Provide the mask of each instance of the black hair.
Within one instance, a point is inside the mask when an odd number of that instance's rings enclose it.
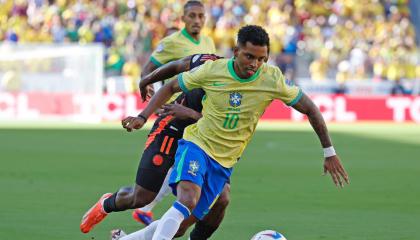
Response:
[[[204,8],[204,6],[202,2],[197,0],[191,0],[187,1],[184,5],[183,10],[184,8],[184,13],[186,12],[189,7],[194,6],[200,6]]]
[[[246,45],[246,42],[250,42],[254,45],[263,46],[267,46],[269,52],[270,45],[270,41],[268,33],[261,26],[253,25],[246,25],[239,30],[237,37],[237,43],[243,46]]]

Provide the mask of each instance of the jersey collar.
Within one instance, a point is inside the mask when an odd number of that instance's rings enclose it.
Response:
[[[250,82],[254,80],[258,77],[260,73],[261,67],[250,77],[246,79],[240,78],[236,73],[234,70],[233,64],[234,64],[233,58],[230,58],[228,62],[228,68],[229,72],[234,79],[242,83]]]
[[[182,35],[183,35],[189,40],[193,43],[197,45],[200,44],[201,40],[201,36],[199,40],[194,39],[187,31],[186,28],[183,28],[181,31]]]

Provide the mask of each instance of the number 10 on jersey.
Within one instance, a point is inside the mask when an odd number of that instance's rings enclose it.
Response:
[[[239,114],[235,113],[227,113],[225,119],[224,123],[223,124],[223,128],[229,129],[233,129],[236,128],[239,120]]]

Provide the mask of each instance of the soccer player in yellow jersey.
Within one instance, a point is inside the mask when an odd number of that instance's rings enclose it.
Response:
[[[184,6],[184,13],[181,20],[185,23],[185,27],[181,30],[174,33],[162,39],[146,64],[142,73],[143,78],[159,67],[171,61],[177,60],[190,55],[203,53],[214,54],[216,50],[214,42],[210,37],[202,35],[201,32],[205,22],[205,9],[203,4],[199,1],[188,1]],[[150,95],[153,95],[153,89],[150,85]]]
[[[216,50],[213,40],[209,37],[201,34],[206,19],[205,8],[202,2],[194,0],[190,0],[185,3],[183,7],[183,13],[182,20],[185,24],[184,28],[169,35],[162,39],[152,54],[149,60],[144,67],[142,73],[143,78],[159,67],[169,62],[183,58],[190,55],[203,53],[214,54]],[[136,209],[132,214],[134,219],[147,225],[152,221],[152,208],[160,201],[161,197],[171,190],[165,183],[160,189],[156,190],[152,183],[141,182],[136,180],[136,186],[132,194],[127,195],[130,201],[134,197],[136,202],[135,206],[142,206],[142,208]],[[149,97],[154,94],[153,85],[148,85]],[[151,177],[147,177],[143,172],[138,177],[148,178],[147,181],[152,182],[155,180]],[[176,99],[177,95],[175,95],[168,101],[170,102]],[[160,87],[163,82],[160,82],[157,87]],[[199,227],[203,225],[200,221]],[[118,198],[115,203],[118,205]]]
[[[178,133],[182,136],[181,129],[174,135],[175,130],[171,129],[168,118],[164,118],[165,121],[157,121],[158,127],[154,128],[149,137],[138,168],[135,186],[122,188],[113,194],[104,194],[96,204],[90,209],[86,213],[83,217],[80,227],[82,232],[86,233],[92,230],[92,228],[103,220],[109,213],[142,207],[133,211],[133,216],[136,220],[148,225],[153,221],[151,211],[156,204],[163,199],[170,188],[167,186],[165,178],[168,168],[172,166],[177,142],[173,140],[178,138]],[[215,47],[212,39],[206,36],[201,35],[201,31],[205,21],[205,12],[204,5],[199,1],[188,1],[184,6],[184,12],[182,19],[185,24],[185,28],[170,35],[161,41],[143,70],[142,75],[145,76],[161,65],[171,61],[195,54],[208,53],[210,54],[215,52]],[[190,233],[191,240],[199,240],[209,238],[218,227],[222,220],[224,215],[224,211],[229,201],[229,185],[227,184],[221,198],[215,205],[212,212],[206,218],[196,224],[194,230]]]
[[[214,54],[216,51],[215,45],[212,38],[201,34],[202,29],[205,23],[206,15],[205,7],[201,1],[190,0],[184,3],[182,20],[185,24],[184,28],[167,36],[160,41],[150,57],[149,61],[145,65],[142,72],[142,77],[146,76],[159,67],[169,62],[176,60],[195,54]],[[151,221],[152,211],[153,207],[162,199],[161,195],[165,195],[169,191],[167,184],[162,185],[161,189],[157,191],[149,186],[145,186],[145,182],[137,182],[134,193],[139,204],[145,207],[133,211],[133,217],[138,221],[142,222],[147,225]],[[192,232],[192,239],[196,239],[195,235],[203,235],[210,236],[216,229],[221,220],[214,221],[210,216],[210,220],[200,221],[196,226],[195,231]],[[152,96],[154,92],[153,85],[149,85],[148,87],[149,96]],[[157,89],[164,83],[162,82],[154,85]],[[175,100],[178,95],[174,95],[168,102]],[[221,215],[221,213],[214,213],[214,215]],[[224,194],[228,196],[227,189]],[[154,178],[149,177],[152,182]],[[143,205],[148,202],[151,204]]]
[[[285,79],[278,67],[272,66],[265,63],[268,57],[269,49],[269,37],[265,30],[258,26],[251,25],[243,27],[239,31],[233,59],[223,59],[207,62],[203,65],[188,72],[178,75],[178,81],[174,80],[162,87],[151,100],[149,104],[138,117],[126,117],[121,124],[129,131],[141,128],[146,120],[157,108],[161,106],[176,92],[201,88],[206,92],[206,97],[203,101],[202,118],[185,129],[183,140],[180,140],[175,158],[174,170],[170,178],[170,183],[177,198],[173,205],[162,217],[159,222],[137,232],[137,239],[144,239],[153,232],[153,240],[172,239],[179,229],[183,232],[187,223],[204,217],[222,190],[240,156],[253,135],[258,121],[266,108],[274,99],[278,99],[302,113],[306,114],[324,149],[324,173],[329,173],[337,187],[349,182],[348,176],[333,148],[326,125],[319,110],[310,99],[297,87]]]
[[[185,3],[183,7],[183,12],[182,21],[186,24],[184,28],[169,35],[162,39],[150,57],[149,61],[145,65],[142,72],[142,77],[146,76],[159,67],[169,62],[183,58],[190,55],[203,53],[214,54],[216,50],[212,38],[201,34],[206,19],[205,8],[202,2],[194,0],[190,0]],[[144,181],[140,184],[137,180],[137,186],[133,195],[138,196],[136,199],[141,203],[152,202],[145,206],[134,211],[133,214],[134,219],[147,225],[152,221],[152,209],[159,201],[161,195],[165,195],[170,190],[168,186],[164,184],[161,189],[157,191],[149,186],[145,186]],[[153,86],[157,86],[155,90],[162,86],[163,82],[147,86],[150,97],[154,92]],[[170,102],[176,99],[177,95],[175,95],[168,101]],[[197,228],[201,228],[203,224],[201,221]],[[154,178],[149,178],[151,182]]]

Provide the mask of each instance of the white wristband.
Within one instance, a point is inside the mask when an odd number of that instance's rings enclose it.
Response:
[[[324,158],[331,157],[331,156],[335,156],[336,154],[335,150],[333,146],[331,146],[327,148],[323,148],[324,156]]]

